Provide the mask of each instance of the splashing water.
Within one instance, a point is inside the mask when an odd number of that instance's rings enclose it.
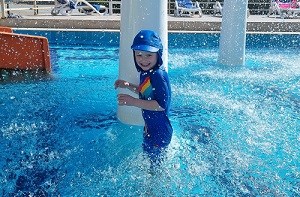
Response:
[[[14,82],[1,85],[0,146],[2,150],[0,164],[1,168],[0,179],[2,196],[42,195],[55,196],[193,196],[201,195],[216,196],[300,196],[300,165],[298,157],[300,153],[298,146],[300,139],[299,131],[300,77],[298,46],[276,48],[264,47],[248,47],[246,54],[246,66],[230,68],[217,64],[218,50],[209,41],[217,36],[201,35],[203,47],[193,45],[186,47],[179,43],[181,38],[173,35],[169,37],[178,43],[169,46],[169,72],[172,88],[171,120],[175,131],[167,156],[162,165],[153,171],[149,170],[149,162],[143,153],[141,145],[143,128],[121,124],[116,117],[116,93],[113,87],[114,80],[118,77],[118,44],[103,42],[107,40],[115,40],[119,37],[105,39],[105,33],[100,33],[103,41],[95,45],[83,45],[85,38],[80,39],[81,44],[73,45],[69,43],[54,45],[55,40],[50,40],[53,71],[52,78],[35,81]]]

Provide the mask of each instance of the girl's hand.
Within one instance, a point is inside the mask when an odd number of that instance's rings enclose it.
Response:
[[[131,106],[135,106],[135,102],[137,99],[127,94],[118,94],[118,104],[122,106],[123,105]]]
[[[119,79],[117,80],[116,80],[114,85],[115,89],[120,88],[127,88],[129,86],[129,82],[128,82],[124,80]]]

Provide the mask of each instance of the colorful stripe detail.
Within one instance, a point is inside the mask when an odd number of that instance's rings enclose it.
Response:
[[[144,81],[139,87],[139,89],[138,89],[141,94],[145,97],[147,97],[151,96],[152,88],[152,86],[150,82],[150,77],[147,77]]]

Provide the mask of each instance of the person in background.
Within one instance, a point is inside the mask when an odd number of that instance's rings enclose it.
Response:
[[[171,99],[171,89],[168,75],[163,66],[162,54],[163,52],[163,46],[160,38],[156,32],[149,30],[141,30],[134,38],[131,48],[133,50],[133,54],[135,66],[140,75],[140,83],[137,85],[118,78],[115,82],[115,88],[126,88],[140,95],[138,99],[127,94],[118,94],[118,101],[119,105],[135,106],[142,109],[142,114],[145,124],[143,138],[143,149],[149,156],[151,163],[155,163],[159,164],[163,158],[162,154],[171,141],[173,130],[169,118],[169,114]]]

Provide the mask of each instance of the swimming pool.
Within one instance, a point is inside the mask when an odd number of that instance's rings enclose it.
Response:
[[[118,32],[62,32],[36,31],[35,34],[47,36],[50,43],[53,72],[51,78],[1,84],[0,110],[1,132],[0,146],[2,150],[0,164],[1,168],[0,179],[2,196],[22,196],[22,194],[34,194],[38,196],[184,196],[300,196],[299,132],[300,124],[300,102],[299,35],[247,35],[246,66],[229,68],[217,64],[218,48],[218,34],[170,34],[169,59],[169,73],[172,86],[172,96],[171,119],[175,131],[167,159],[155,173],[149,173],[148,168],[149,163],[144,159],[141,146],[142,140],[142,128],[122,124],[116,120],[116,93],[112,85],[118,76]],[[19,32],[34,34],[32,30]]]

